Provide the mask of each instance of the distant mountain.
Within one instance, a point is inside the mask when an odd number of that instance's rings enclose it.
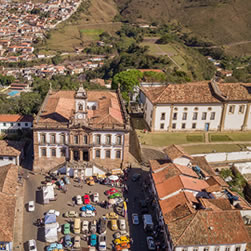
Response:
[[[225,49],[236,54],[247,54],[251,55],[251,43],[247,42],[247,41],[251,40],[251,0],[114,0],[117,4],[122,17],[132,23],[151,23],[155,22],[160,23],[166,23],[171,21],[175,21],[181,24],[184,28],[188,29],[195,35],[204,40],[212,42],[216,45],[229,45],[233,47],[225,46]],[[230,45],[233,43],[245,41],[243,43],[236,45]]]

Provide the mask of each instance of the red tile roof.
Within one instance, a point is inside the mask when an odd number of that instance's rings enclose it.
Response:
[[[33,117],[28,115],[11,114],[0,114],[0,122],[33,122]]]
[[[25,144],[24,142],[10,141],[0,140],[0,156],[19,156],[21,153],[22,149],[23,149]]]
[[[167,153],[168,158],[173,161],[175,159],[181,157],[185,157],[191,160],[194,158],[192,157],[186,153],[184,151],[182,147],[174,144],[172,145],[171,145],[167,147],[163,150],[166,155]]]

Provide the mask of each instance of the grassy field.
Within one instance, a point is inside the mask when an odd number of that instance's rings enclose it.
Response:
[[[204,142],[204,134],[202,133],[195,134],[175,133],[143,133],[142,131],[138,130],[137,129],[137,134],[141,143],[142,144],[156,146],[161,147],[173,144],[183,144],[200,142],[200,143]]]
[[[222,142],[233,141],[251,141],[251,133],[249,132],[238,132],[240,133],[234,132],[236,133],[209,133],[209,141],[212,142]]]
[[[241,150],[241,146],[236,144],[205,144],[203,145],[199,145],[185,146],[183,147],[186,152],[190,154],[208,153],[213,152],[232,152],[239,151]]]

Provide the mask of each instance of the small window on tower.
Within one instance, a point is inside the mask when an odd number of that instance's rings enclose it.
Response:
[[[80,112],[81,111],[83,110],[83,105],[81,104],[80,103],[78,108]]]

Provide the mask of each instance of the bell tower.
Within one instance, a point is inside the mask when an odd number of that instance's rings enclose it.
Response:
[[[83,121],[86,120],[87,116],[87,95],[86,91],[83,87],[82,83],[75,95],[75,119],[79,121]]]

